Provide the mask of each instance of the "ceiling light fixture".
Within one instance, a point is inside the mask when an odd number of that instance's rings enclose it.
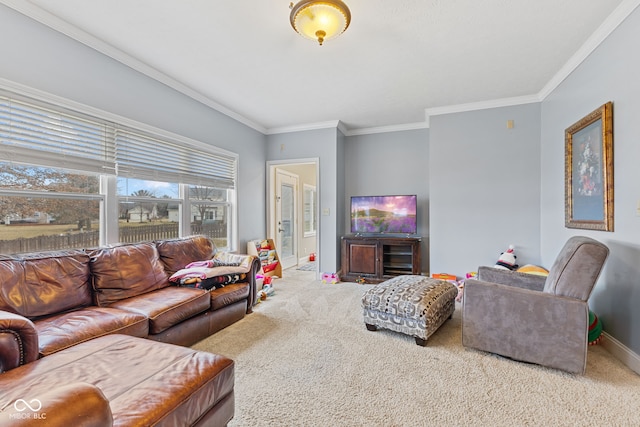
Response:
[[[306,0],[302,0],[294,5],[292,1],[290,5],[291,12],[290,17],[290,22],[294,30],[306,38],[317,41],[321,46],[325,40],[329,40],[343,33],[349,26],[351,19],[350,11],[346,4],[339,0],[326,0],[322,1]]]

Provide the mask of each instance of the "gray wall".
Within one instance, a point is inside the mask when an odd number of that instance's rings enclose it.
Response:
[[[640,158],[640,56],[638,48],[640,37],[640,9],[636,9],[566,80],[542,102],[542,151],[541,245],[543,262],[549,265],[568,237],[575,235],[586,235],[601,241],[609,246],[611,253],[600,279],[589,301],[590,308],[602,319],[604,330],[634,352],[640,354],[640,247],[640,216],[636,213],[640,194],[640,168],[637,163]],[[608,232],[564,228],[564,132],[566,128],[608,101],[613,101],[614,141],[614,232]]]
[[[431,272],[436,273],[448,273],[463,277],[467,272],[476,271],[479,265],[494,265],[501,253],[513,243],[519,264],[540,264],[540,104],[523,105],[435,116],[430,119],[429,181],[430,185],[430,242]],[[508,120],[514,120],[514,129],[507,129]]]
[[[340,146],[337,128],[327,128],[315,130],[267,135],[267,161],[273,161],[292,160],[314,158],[319,158],[319,173],[320,181],[317,187],[319,207],[319,272],[337,272],[339,265],[339,237],[341,232],[337,215],[342,215],[339,209],[338,198],[343,197],[344,191],[344,182],[338,182],[344,174],[338,170],[338,159]]]
[[[345,186],[346,192],[344,200],[343,218],[345,225],[345,233],[349,233],[350,229],[349,209],[351,196],[402,194],[416,194],[418,202],[417,222],[418,234],[423,237],[421,266],[424,273],[429,271],[429,170],[426,166],[429,158],[429,129],[414,130],[353,136],[346,137],[345,152]]]
[[[0,63],[0,77],[36,89],[181,135],[220,147],[239,154],[238,200],[239,250],[245,251],[247,239],[265,234],[264,222],[265,200],[265,136],[246,126],[78,42],[28,18],[5,6],[0,5]]]

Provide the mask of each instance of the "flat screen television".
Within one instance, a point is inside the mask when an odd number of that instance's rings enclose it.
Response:
[[[417,234],[416,214],[417,208],[417,195],[389,195],[387,196],[352,196],[350,208],[351,216],[351,232],[358,234]]]

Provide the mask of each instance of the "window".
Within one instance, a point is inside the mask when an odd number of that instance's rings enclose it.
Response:
[[[304,226],[304,237],[315,236],[317,227],[316,196],[316,187],[304,183],[303,189],[304,193],[303,198]]]
[[[182,203],[179,197],[179,184],[119,177],[117,181],[117,189],[119,205],[119,216],[118,221],[119,241],[130,243],[160,239],[174,238],[179,236],[179,217],[178,213]]]
[[[219,248],[234,250],[231,237],[234,224],[235,185],[237,173],[237,155],[206,144],[120,118],[97,117],[0,89],[0,253],[16,253],[49,249],[84,248],[116,243],[145,241],[202,233],[214,238]]]
[[[100,217],[102,197],[99,193],[99,176],[95,174],[81,174],[60,169],[0,163],[0,253],[17,253],[53,249],[84,248],[99,246],[100,230]]]
[[[228,190],[211,187],[199,186],[188,186],[188,194],[190,210],[190,227],[191,234],[202,234],[212,238],[218,248],[229,248],[230,224],[230,191]]]

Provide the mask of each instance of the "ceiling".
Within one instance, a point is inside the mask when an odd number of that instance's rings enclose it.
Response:
[[[289,23],[289,0],[219,1],[215,0],[1,0],[5,4],[75,38],[266,134],[340,121],[346,132],[370,129],[396,129],[426,126],[425,112],[446,111],[465,104],[486,105],[537,101],[585,56],[638,5],[638,0],[344,0],[351,9],[352,23],[344,34],[319,46],[295,33]]]

